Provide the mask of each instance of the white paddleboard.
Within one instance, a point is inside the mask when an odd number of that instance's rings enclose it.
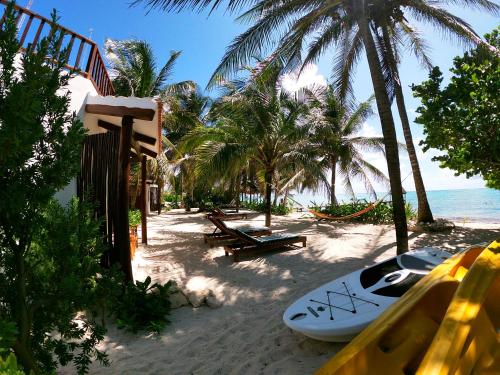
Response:
[[[434,248],[424,248],[394,257],[365,269],[355,271],[323,285],[302,297],[295,302],[284,312],[283,319],[286,325],[292,329],[312,338],[324,341],[342,342],[351,340],[355,336],[375,319],[419,280],[427,274],[436,266],[451,256],[448,252]]]

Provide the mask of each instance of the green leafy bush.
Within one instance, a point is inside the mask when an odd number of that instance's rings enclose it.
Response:
[[[169,280],[164,286],[157,283],[151,284],[151,278],[148,276],[144,282],[136,281],[135,284],[130,283],[125,286],[123,294],[112,304],[112,313],[116,320],[118,327],[135,333],[141,331],[145,331],[160,333],[169,322],[166,316],[170,313],[169,290],[172,284]]]
[[[129,215],[129,225],[132,226],[137,226],[141,224],[141,214],[140,210],[129,210],[128,217]]]
[[[392,204],[388,202],[380,202],[375,208],[361,215],[348,219],[352,222],[359,222],[374,223],[378,224],[383,223],[388,223],[392,222]],[[332,206],[322,209],[314,206],[313,209],[320,211],[320,212],[339,217],[350,215],[357,213],[368,207],[371,203],[364,200],[359,201],[354,201],[351,203],[343,204]]]
[[[65,32],[54,29],[35,46],[31,46],[23,54],[23,59],[18,59],[19,45],[16,21],[18,15],[10,3],[0,30],[0,149],[9,151],[0,153],[0,318],[15,323],[16,333],[11,348],[24,370],[42,374],[53,373],[58,365],[73,364],[79,374],[86,373],[92,358],[107,364],[105,355],[95,348],[104,335],[104,328],[96,322],[91,314],[81,316],[78,323],[74,321],[77,312],[89,310],[93,304],[102,251],[99,223],[94,219],[94,211],[74,200],[66,210],[51,200],[55,193],[66,186],[79,173],[81,149],[86,132],[83,125],[70,109],[70,94],[67,89],[71,75],[67,73],[65,65],[67,50],[60,48]],[[58,18],[53,14],[53,22]]]
[[[265,211],[265,203],[263,202],[250,202],[244,201],[240,203],[242,207],[251,210],[258,212],[264,213]],[[277,215],[285,215],[289,214],[292,210],[293,209],[289,206],[277,205],[273,205],[272,204],[271,209],[272,214]]]
[[[14,354],[10,353],[4,360],[1,356],[0,359],[0,374],[3,375],[25,375],[24,371],[18,366],[16,358]]]
[[[405,205],[405,212],[407,221],[416,219],[417,217],[417,210],[408,202],[406,202]]]

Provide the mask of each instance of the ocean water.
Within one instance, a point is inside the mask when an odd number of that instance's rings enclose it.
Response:
[[[434,216],[437,218],[445,218],[457,221],[472,221],[500,223],[500,191],[486,188],[480,189],[439,190],[427,191],[429,203]],[[329,201],[325,195],[307,193],[293,194],[293,199],[304,206],[311,206],[313,203],[325,205]],[[415,192],[406,192],[406,200],[416,208],[417,206],[417,200]],[[339,195],[338,200],[345,203],[351,200],[349,196]],[[365,199],[372,201],[366,194],[356,194],[357,199]],[[385,195],[387,193],[380,193],[379,198]]]

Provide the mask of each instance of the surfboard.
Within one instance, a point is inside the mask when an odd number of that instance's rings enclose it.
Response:
[[[436,266],[452,256],[449,252],[435,248],[422,248],[389,259],[364,269],[358,270],[327,283],[312,291],[300,298],[287,308],[283,316],[284,323],[290,328],[312,338],[323,341],[340,342],[349,341],[403,295],[412,286],[427,274]]]

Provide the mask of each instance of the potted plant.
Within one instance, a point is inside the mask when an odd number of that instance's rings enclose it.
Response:
[[[141,222],[141,212],[138,210],[129,210],[129,225],[130,245],[131,259],[133,259],[135,255],[135,251],[138,245],[138,234],[137,230],[138,226]]]

